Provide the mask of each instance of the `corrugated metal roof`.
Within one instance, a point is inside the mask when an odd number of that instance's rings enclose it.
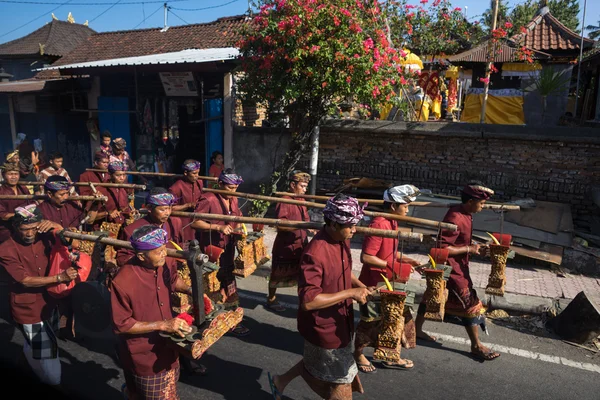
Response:
[[[487,41],[478,46],[465,52],[450,56],[447,57],[448,61],[453,62],[487,62],[488,52],[488,45],[491,41]],[[500,46],[494,57],[494,62],[513,62],[518,61],[517,48],[512,46],[507,42],[504,41],[496,45]],[[550,58],[550,55],[537,51],[533,51],[532,59],[546,59]]]
[[[51,66],[37,70],[39,71],[50,70],[57,70],[91,68],[121,66],[155,65],[168,64],[201,63],[235,59],[239,54],[238,48],[228,47],[226,48],[196,49],[191,49],[175,52],[132,57],[118,58],[55,66]]]

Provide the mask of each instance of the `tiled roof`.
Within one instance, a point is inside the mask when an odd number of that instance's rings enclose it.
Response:
[[[201,49],[231,47],[238,38],[237,30],[247,21],[245,16],[224,17],[212,22],[172,27],[163,32],[161,28],[110,32],[94,34],[88,38],[86,42],[53,64],[54,66],[120,58],[141,56],[174,52],[189,49]]]
[[[42,44],[44,54],[54,56],[63,56],[85,41],[95,31],[85,25],[56,20],[53,20],[30,34],[6,43],[0,44],[0,55],[25,55],[40,54]]]
[[[29,79],[28,80],[14,81],[12,82],[0,83],[0,93],[14,93],[37,92],[42,91],[46,85],[47,81],[43,80]]]
[[[543,7],[533,19],[525,27],[527,33],[519,33],[512,38],[527,47],[535,50],[544,51],[569,50],[580,50],[581,36],[571,30],[564,25],[550,13],[548,7]],[[594,43],[593,39],[584,38],[584,49],[591,47]]]
[[[487,62],[488,50],[488,44],[491,41],[487,41],[465,52],[447,57],[448,61],[455,63],[458,62]],[[499,47],[494,57],[494,62],[514,62],[518,60],[517,49],[510,41],[503,41],[498,44]],[[550,55],[539,51],[533,51],[532,59],[546,59],[550,58]]]

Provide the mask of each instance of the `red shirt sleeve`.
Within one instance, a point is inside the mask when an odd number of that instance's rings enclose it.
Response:
[[[276,214],[278,219],[282,219],[287,220],[290,218],[290,205],[288,204],[282,203],[278,203],[276,207]]]
[[[363,241],[362,252],[365,254],[373,256],[377,256],[378,253],[383,243],[383,238],[381,237],[366,235]],[[374,221],[369,225],[369,228],[377,229],[381,229],[383,228],[380,224]]]
[[[8,211],[4,202],[2,201],[0,201],[0,219],[4,219],[9,212]]]
[[[10,275],[16,282],[22,282],[25,278],[29,276],[27,271],[16,256],[14,247],[1,246],[0,249],[2,250],[0,254],[0,265],[2,265]]]
[[[122,291],[116,283],[112,280],[111,287],[111,303],[113,326],[116,333],[126,333],[134,326],[137,321],[133,317],[133,311],[131,307],[131,302],[126,292]]]
[[[445,222],[457,225],[459,228],[455,231],[446,230],[442,230],[441,235],[441,245],[443,249],[449,246],[453,246],[460,234],[460,225],[457,222],[457,215],[455,211],[449,210],[445,217],[444,216],[443,222]]]
[[[195,212],[200,213],[210,213],[211,209],[211,205],[209,200],[204,196],[203,196],[201,197],[200,197],[197,203],[195,208]]]
[[[322,291],[323,265],[310,254],[304,253],[301,260],[301,271],[298,289],[298,293],[300,304],[304,304],[309,303],[315,299]]]
[[[177,200],[177,204],[181,205],[184,201],[182,191],[180,187],[179,181],[177,181],[177,182],[170,186],[168,190],[169,192],[175,196]]]

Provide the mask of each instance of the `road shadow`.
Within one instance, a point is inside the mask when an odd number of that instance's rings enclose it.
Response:
[[[281,294],[277,292],[277,300],[281,303],[293,304],[297,308],[290,308],[286,307],[286,310],[280,313],[269,310],[266,306],[266,297],[264,293],[242,289],[238,289],[241,296],[241,304],[244,308],[255,309],[258,307],[262,307],[267,311],[279,316],[296,319],[297,315],[298,298],[297,295]],[[262,300],[257,300],[259,298]]]
[[[291,330],[263,322],[259,322],[252,318],[248,317],[244,317],[243,324],[251,330],[249,335],[237,338],[246,343],[262,346],[268,348],[297,354],[303,356],[303,340],[300,335],[296,330]]]
[[[59,356],[61,360],[62,376],[62,383],[65,393],[56,392],[57,398],[70,399],[103,399],[118,398],[120,392],[106,383],[119,377],[120,371],[113,368],[106,368],[94,360],[82,361],[72,355],[70,351],[63,346],[59,339]],[[24,338],[16,336],[22,335],[16,325],[3,321],[0,325],[0,340],[3,345],[0,360],[3,369],[8,369],[11,375],[16,375],[17,380],[25,380],[26,384],[22,386],[17,386],[20,394],[34,394],[39,392],[52,394],[54,390],[41,383],[30,368],[24,356],[22,344]],[[3,380],[7,377],[3,375]]]
[[[266,392],[259,380],[263,372],[262,369],[230,361],[224,360],[209,353],[205,353],[202,357],[202,364],[206,365],[209,371],[207,376],[191,376],[182,374],[180,378],[179,382],[213,392],[230,400],[237,400],[243,398],[250,398],[258,400],[272,400],[272,396],[267,386]],[[180,395],[182,399],[187,398],[185,388],[181,388]]]

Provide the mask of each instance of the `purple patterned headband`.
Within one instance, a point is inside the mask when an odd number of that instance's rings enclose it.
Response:
[[[189,172],[193,171],[200,170],[201,166],[201,163],[197,161],[193,161],[186,163],[185,162],[182,166],[183,171]]]
[[[51,181],[47,180],[44,184],[45,189],[50,191],[69,190],[72,185],[73,187],[73,184],[69,182],[65,179],[66,180]]]
[[[41,212],[35,204],[31,204],[21,207],[16,207],[13,219],[13,223],[18,226],[24,224],[28,224],[42,221],[43,217]]]
[[[218,180],[220,181],[218,182],[222,182],[225,184],[235,185],[239,185],[244,182],[241,176],[238,175],[233,173],[227,174],[223,171],[220,175]]]
[[[109,173],[113,174],[114,173],[120,171],[126,171],[127,169],[126,164],[121,161],[113,161],[109,163],[108,168]]]
[[[325,208],[323,211],[324,216],[328,219],[341,224],[356,224],[363,218],[364,214],[363,209],[367,206],[367,202],[362,208],[356,198],[347,196],[339,195],[328,200]]]
[[[158,194],[149,194],[146,198],[146,204],[156,206],[170,206],[176,203],[176,199],[174,195],[170,193],[162,193]]]
[[[166,244],[168,240],[168,235],[166,231],[160,228],[158,228],[137,239],[131,238],[130,242],[133,247],[135,251],[144,251],[153,250],[162,246]]]

